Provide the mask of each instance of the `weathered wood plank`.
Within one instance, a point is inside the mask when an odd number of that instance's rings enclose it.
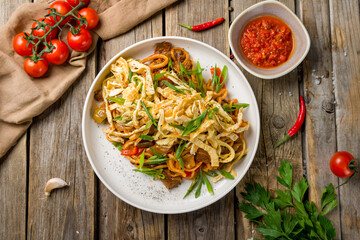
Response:
[[[284,133],[289,129],[296,120],[299,107],[298,93],[299,89],[297,78],[297,70],[295,70],[285,76],[278,79],[270,80],[262,80],[251,75],[243,70],[257,97],[261,118],[261,124],[262,128],[261,133],[259,147],[253,163],[246,177],[236,188],[236,196],[239,201],[243,201],[240,192],[244,190],[245,182],[257,182],[266,187],[272,192],[279,187],[275,177],[278,173],[278,168],[282,160],[286,160],[293,163],[294,171],[294,179],[299,180],[302,175],[302,163],[301,134],[297,134],[294,138],[279,148],[274,150],[275,143],[282,138]],[[250,224],[248,220],[243,218],[244,216],[236,207],[237,235],[237,239],[248,239],[252,237],[259,237],[254,230],[255,226]],[[260,1],[254,0],[241,1],[239,0],[232,0],[231,4],[234,10],[230,17],[233,19],[248,7]],[[281,1],[287,5],[290,9],[295,10],[295,5],[293,0]]]
[[[97,60],[96,51],[88,57],[86,70],[66,93],[53,105],[42,114],[35,118],[30,133],[29,191],[28,204],[28,230],[27,235],[29,239],[94,239],[96,223],[96,180],[90,164],[87,159],[82,143],[81,128],[81,122],[83,106],[87,92],[92,81],[95,77]],[[54,177],[59,177],[70,183],[69,187],[55,191],[50,197],[46,198],[44,194],[44,188],[47,180]]]
[[[227,39],[227,35],[229,26],[228,21],[229,17],[228,6],[228,1],[212,1],[198,0],[196,1],[181,1],[174,6],[167,8],[165,13],[166,35],[177,35],[196,39],[202,41],[211,45],[218,49],[229,56],[229,47]],[[234,207],[233,203],[234,195],[233,191],[219,201],[206,208],[193,212],[185,214],[168,216],[168,239],[234,239],[235,235],[234,228]],[[194,25],[215,19],[221,17],[226,18],[225,23],[210,30],[201,32],[193,32],[187,29],[179,27],[177,23],[183,23],[189,25]]]
[[[122,201],[115,196],[101,183],[99,185],[99,218],[99,239],[165,239],[164,220],[164,215],[150,213],[133,207]],[[118,37],[105,42],[104,42],[100,48],[100,58],[99,69],[118,52],[123,49],[139,41],[153,37],[162,36],[162,13],[160,12],[134,29]]]
[[[307,163],[307,177],[309,184],[309,199],[315,202],[317,206],[320,206],[322,189],[331,182],[336,186],[337,184],[337,178],[333,175],[329,173],[329,160],[336,149],[335,121],[333,88],[331,72],[332,72],[331,50],[329,17],[329,4],[327,0],[316,1],[301,0],[299,3],[299,13],[302,20],[309,33],[311,40],[311,47],[308,55],[303,64],[303,75],[305,99],[307,104],[305,127],[305,131],[306,137],[304,143],[305,162]],[[340,234],[340,215],[339,207],[326,216],[332,220],[337,233]]]
[[[354,0],[340,1],[330,0],[330,16],[332,49],[332,54],[334,77],[334,83],[336,106],[335,110],[336,120],[336,128],[337,150],[351,152],[356,159],[359,159],[360,139],[360,118],[359,114],[360,110],[360,81],[360,73],[359,69],[360,63],[360,35],[359,2]],[[360,187],[359,183],[360,177],[358,174],[346,185],[340,188],[341,235],[341,239],[354,239],[358,237],[360,233],[360,213],[358,209],[360,198]],[[339,184],[345,181],[340,179]]]
[[[95,54],[92,54],[88,60],[87,68],[78,81],[65,93],[63,97],[41,115],[35,119],[30,132],[30,155],[28,215],[28,238],[33,239],[93,239],[95,232],[95,195],[95,177],[82,145],[81,132],[81,120],[82,108],[86,94],[92,80],[95,76]],[[46,198],[44,194],[44,186],[49,178],[59,177],[70,183],[69,187],[55,191],[50,197]]]
[[[237,239],[246,240],[258,236],[254,230],[255,228],[254,224],[251,224],[248,219],[244,218],[245,214],[238,210],[237,203],[244,201],[240,193],[244,191],[246,183],[253,182],[257,182],[262,185],[267,187],[268,183],[267,176],[267,168],[266,155],[264,143],[263,129],[261,129],[260,138],[258,149],[252,164],[248,172],[243,179],[236,188],[236,200],[235,204],[236,222],[236,231]],[[262,80],[252,75],[242,68],[236,60],[234,60],[239,67],[242,71],[249,82],[255,94],[257,101],[260,113],[262,112],[262,101],[263,89]],[[231,2],[231,6],[233,9],[230,16],[231,20],[233,20],[244,10],[254,4],[262,0],[246,0],[244,1],[236,0]]]
[[[0,159],[0,239],[26,239],[26,199],[27,191],[26,187],[27,175],[26,141],[26,133],[18,142],[16,146],[9,151],[4,157]],[[19,0],[15,1],[9,0],[0,0],[0,27],[3,27],[6,22],[18,6],[29,1],[25,0]]]

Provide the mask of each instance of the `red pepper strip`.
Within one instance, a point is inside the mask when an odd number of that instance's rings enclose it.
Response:
[[[136,145],[134,148],[130,149],[124,149],[121,151],[121,155],[128,156],[136,155],[138,152],[138,148]]]
[[[219,68],[217,68],[217,76],[220,76],[221,74],[221,69]],[[210,69],[211,73],[211,76],[213,76],[214,72],[214,68],[212,68]],[[222,84],[223,80],[223,79],[222,75],[220,79],[220,84]],[[222,88],[225,88],[225,84],[224,84]]]
[[[193,31],[200,31],[205,30],[212,27],[217,25],[223,22],[225,20],[222,16],[222,18],[219,18],[213,21],[194,26],[181,24],[179,23],[180,26],[187,28]]]
[[[305,117],[305,105],[304,100],[302,96],[300,96],[300,109],[297,121],[296,122],[293,127],[289,130],[285,137],[277,143],[275,148],[276,148],[291,137],[296,134],[301,127],[304,121]]]

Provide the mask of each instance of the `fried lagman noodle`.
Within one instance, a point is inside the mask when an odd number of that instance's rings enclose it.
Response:
[[[226,79],[227,71],[226,65],[221,72],[216,68],[213,78],[206,82],[203,80],[201,67],[199,63],[195,64],[190,57],[188,52],[181,48],[174,47],[169,43],[163,42],[156,45],[154,54],[142,60],[118,58],[110,67],[112,75],[103,81],[101,90],[95,93],[95,99],[103,103],[94,111],[94,118],[96,122],[100,123],[107,119],[108,127],[104,131],[108,140],[121,149],[121,154],[126,156],[138,171],[160,179],[168,189],[175,187],[181,182],[183,178],[192,179],[198,177],[200,171],[205,174],[221,169],[229,173],[236,174],[232,169],[233,165],[241,159],[246,152],[246,142],[243,134],[249,129],[249,123],[243,119],[243,108],[247,104],[239,104],[236,99],[226,99],[228,93],[223,83]],[[222,178],[224,174],[211,179],[214,183]]]

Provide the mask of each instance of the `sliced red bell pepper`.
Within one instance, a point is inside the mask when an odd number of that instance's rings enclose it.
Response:
[[[136,155],[138,152],[138,148],[136,145],[134,148],[130,149],[124,149],[121,151],[121,155],[128,156]]]

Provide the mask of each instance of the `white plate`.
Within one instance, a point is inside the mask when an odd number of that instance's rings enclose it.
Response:
[[[139,42],[121,51],[108,62],[99,73],[93,83],[87,95],[83,112],[82,127],[83,141],[88,158],[95,172],[104,185],[114,194],[122,200],[133,206],[150,212],[172,214],[188,212],[202,208],[215,202],[224,196],[236,186],[243,177],[252,163],[258,144],[260,132],[260,121],[258,108],[255,96],[249,84],[243,74],[229,58],[216,49],[206,44],[192,39],[180,37],[158,37]],[[197,200],[192,192],[186,199],[182,199],[192,181],[185,180],[176,188],[169,190],[159,181],[139,172],[131,171],[134,167],[111,143],[107,141],[102,129],[108,126],[96,124],[92,118],[92,112],[94,108],[93,91],[99,89],[103,80],[109,72],[110,65],[121,56],[125,58],[131,57],[141,59],[152,54],[156,44],[163,41],[171,42],[174,46],[183,48],[189,52],[195,63],[197,60],[205,70],[203,74],[205,80],[210,78],[210,68],[216,64],[220,67],[228,65],[228,80],[226,84],[230,98],[237,98],[239,102],[250,103],[249,107],[244,110],[244,117],[250,124],[250,129],[245,135],[248,151],[247,156],[240,162],[235,165],[237,176],[235,180],[223,179],[217,183],[213,183],[214,195],[209,194],[205,186]]]

